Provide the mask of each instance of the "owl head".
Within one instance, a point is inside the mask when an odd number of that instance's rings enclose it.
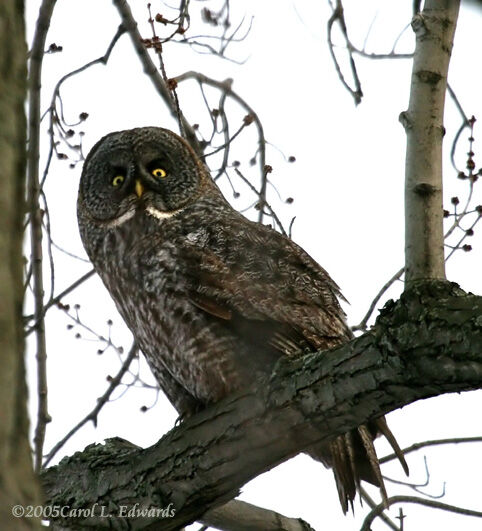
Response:
[[[111,133],[104,137],[92,148],[85,161],[80,182],[78,207],[83,215],[100,224],[114,227],[129,219],[140,209],[160,219],[173,216],[200,195],[203,187],[212,182],[206,168],[190,147],[181,137],[166,129],[154,127],[145,127]]]

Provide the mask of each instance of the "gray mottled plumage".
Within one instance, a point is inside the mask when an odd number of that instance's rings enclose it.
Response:
[[[338,301],[339,289],[326,272],[296,244],[268,227],[249,221],[231,207],[212,180],[205,166],[181,138],[166,129],[148,127],[109,134],[96,144],[85,161],[79,189],[78,214],[80,232],[86,251],[145,355],[158,382],[181,416],[188,416],[236,390],[249,386],[260,376],[269,374],[280,356],[299,356],[306,352],[333,347],[350,339],[351,335]],[[341,502],[345,511],[353,498],[360,478],[382,486],[379,475],[368,458],[366,448],[379,431],[388,432],[383,419],[353,434],[340,437],[330,445],[309,452],[334,469]]]

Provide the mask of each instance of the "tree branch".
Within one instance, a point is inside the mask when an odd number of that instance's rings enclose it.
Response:
[[[458,437],[442,439],[430,440],[415,443],[410,446],[405,448],[402,450],[405,455],[426,447],[431,447],[435,446],[451,444],[478,443],[482,443],[482,436],[476,436],[472,437]],[[392,460],[397,459],[395,452],[384,457],[379,460],[381,464]]]
[[[373,500],[365,489],[360,485],[360,496],[363,501],[372,509],[378,508],[378,503]],[[378,515],[382,521],[386,524],[388,528],[392,529],[394,531],[404,531],[400,527],[395,524],[383,511]]]
[[[413,64],[409,106],[408,110],[400,114],[400,120],[404,127],[407,135],[405,198],[405,278],[407,283],[420,279],[434,278],[445,279],[442,192],[442,142],[444,134],[443,119],[445,96],[447,88],[447,76],[459,7],[459,0],[426,0],[422,13],[417,13],[412,19],[412,27],[416,35],[416,46]]]
[[[116,375],[110,379],[109,385],[105,392],[97,400],[96,406],[80,421],[59,441],[58,441],[45,458],[44,465],[45,467],[70,438],[81,428],[88,422],[91,421],[97,426],[97,418],[100,411],[109,400],[113,392],[121,382],[123,377],[128,370],[133,360],[138,354],[138,348],[135,342],[134,342],[124,362]]]
[[[243,108],[252,119],[256,126],[258,137],[259,164],[261,179],[260,191],[256,192],[259,198],[260,211],[258,217],[258,222],[262,224],[264,213],[264,207],[266,203],[267,187],[268,181],[266,167],[266,140],[262,123],[258,115],[250,105],[237,93],[232,88],[232,80],[228,79],[223,81],[219,81],[209,77],[199,72],[193,71],[189,71],[173,78],[178,83],[191,79],[196,80],[200,86],[207,85],[215,88],[219,90],[225,95],[233,99],[239,105]]]
[[[48,411],[46,361],[47,357],[44,316],[44,304],[42,236],[42,214],[39,201],[40,195],[39,169],[40,95],[42,65],[46,38],[56,0],[43,0],[39,12],[30,58],[28,85],[28,136],[27,169],[28,196],[30,216],[30,237],[34,302],[34,314],[36,326],[37,358],[38,414],[34,440],[35,450],[35,468],[38,472],[41,467],[46,425],[51,419]]]
[[[121,529],[127,522],[120,511],[123,506],[132,507],[132,500],[139,504],[136,508],[171,509],[169,516],[146,514],[128,520],[129,529],[154,529],[162,519],[162,529],[169,531],[198,519],[207,511],[235,497],[246,482],[315,443],[326,442],[366,421],[422,398],[482,387],[482,297],[464,294],[455,284],[434,281],[415,285],[396,303],[390,301],[382,311],[373,329],[368,333],[335,350],[311,354],[295,361],[280,363],[269,380],[234,394],[183,422],[150,448],[140,449],[120,439],[109,439],[105,445],[92,445],[44,472],[42,478],[47,504],[88,509],[99,503],[95,516],[57,519],[56,523],[76,527],[88,525],[98,528]],[[99,514],[99,507],[112,516],[108,518]]]
[[[446,511],[464,515],[482,518],[482,512],[476,511],[455,506],[432,500],[411,496],[394,496],[387,500],[389,507],[397,503],[412,503],[432,508],[441,509]],[[359,531],[371,531],[371,525],[375,518],[381,514],[386,508],[384,504],[381,504],[368,513]]]
[[[240,500],[232,500],[221,506],[213,509],[209,511],[200,518],[200,522],[214,528],[235,531],[258,531],[262,529],[264,531],[314,531],[309,524],[300,519],[290,518],[279,513],[258,507]]]
[[[143,42],[131,10],[129,5],[126,0],[112,0],[121,17],[123,25],[128,32],[136,52],[143,66],[145,74],[149,77],[158,93],[170,111],[173,117],[178,121],[178,109],[172,96],[170,91],[152,60]],[[203,151],[197,139],[194,129],[181,114],[181,119],[183,128],[186,135],[186,139],[199,156],[202,156]]]
[[[353,98],[356,105],[357,105],[361,102],[363,95],[361,84],[355,62],[353,56],[353,49],[348,38],[347,28],[344,16],[344,8],[341,0],[336,0],[334,7],[332,4],[332,14],[329,19],[327,25],[327,38],[329,51],[335,66],[336,71],[340,80],[345,88],[346,88]],[[334,45],[332,37],[334,24],[337,22],[344,37],[346,44],[346,49],[348,54],[348,58],[351,70],[352,80],[356,88],[351,87],[345,78],[334,50]]]
[[[24,341],[22,332],[23,266],[25,198],[26,138],[25,99],[27,95],[24,2],[13,0],[3,0],[0,9],[0,73],[0,158],[2,162],[0,169],[0,180],[2,188],[0,199],[0,353],[1,360],[0,387],[0,515],[1,528],[20,531],[40,529],[40,518],[20,519],[11,513],[14,505],[37,505],[40,499],[39,484],[32,470],[31,449],[29,442],[29,420],[28,416]]]
[[[47,312],[52,306],[56,305],[67,295],[73,291],[81,285],[87,280],[94,275],[95,271],[92,269],[83,275],[79,278],[57,295],[49,300],[43,307],[42,318],[44,317]],[[34,331],[37,323],[35,321],[25,332],[25,337]],[[24,316],[24,320],[26,321],[34,318],[34,315]]]

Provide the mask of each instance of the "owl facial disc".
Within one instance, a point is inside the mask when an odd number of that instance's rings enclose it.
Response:
[[[201,186],[206,170],[187,143],[181,138],[167,130],[153,127],[114,132],[105,137],[95,145],[85,161],[79,191],[85,215],[89,215],[94,222],[105,227],[116,227],[131,219],[137,213],[143,212],[160,220],[172,217],[191,204],[199,197]]]

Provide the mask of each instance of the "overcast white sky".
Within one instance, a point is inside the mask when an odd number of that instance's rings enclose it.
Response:
[[[365,97],[357,108],[339,82],[329,56],[325,31],[329,10],[326,2],[276,0],[232,2],[233,21],[254,16],[252,29],[245,42],[232,48],[231,57],[246,61],[241,65],[197,54],[185,46],[165,45],[166,70],[171,77],[193,68],[219,80],[234,78],[233,88],[253,107],[263,121],[267,140],[287,155],[295,155],[296,163],[288,164],[276,148],[268,148],[267,163],[273,166],[272,180],[283,199],[292,196],[295,203],[286,207],[272,190],[270,199],[286,224],[296,215],[292,236],[332,275],[351,304],[345,307],[350,324],[359,322],[377,291],[403,264],[403,185],[405,137],[397,115],[408,106],[411,61],[357,61]],[[89,119],[82,125],[84,153],[106,132],[151,124],[177,129],[143,72],[126,34],[116,46],[108,66],[97,66],[66,83],[62,92],[65,114],[74,121],[80,112],[89,112]],[[105,391],[107,374],[115,374],[119,367],[118,355],[111,349],[101,356],[96,353],[100,345],[84,330],[78,330],[84,339],[76,339],[63,312],[53,309],[48,316],[50,414],[54,418],[47,431],[46,451],[95,405],[96,398]],[[357,530],[367,509],[357,507],[356,516],[342,517],[332,473],[305,456],[300,456],[255,479],[243,489],[242,499],[306,520],[316,529]],[[109,0],[58,0],[47,42],[64,46],[62,53],[45,56],[42,109],[47,109],[55,82],[64,74],[103,54],[120,21],[116,11]],[[139,407],[153,403],[155,391],[131,388],[125,396],[103,408],[97,428],[86,426],[64,447],[58,458],[109,437],[120,436],[144,447],[151,444],[172,427],[177,415],[163,396],[150,411],[140,414]],[[481,435],[481,393],[452,395],[414,404],[390,415],[388,420],[402,447],[417,441],[442,437]],[[445,502],[480,510],[482,497],[478,480],[482,473],[479,445],[427,451],[431,480],[426,492],[439,495],[446,480]],[[467,114],[482,119],[481,74],[479,67],[481,13],[462,8],[449,79]],[[361,46],[373,21],[367,51],[387,52],[411,17],[411,2],[390,0],[357,2],[353,0],[344,3],[351,40]],[[68,251],[85,258],[76,224],[76,198],[81,164],[71,171],[67,162],[54,160],[46,187],[52,219],[53,241]],[[113,319],[113,341],[127,350],[131,339],[100,281],[95,277],[63,302],[80,303],[81,320],[100,334],[108,334],[107,319]],[[482,240],[476,230],[472,253],[459,252],[447,265],[448,277],[470,292],[482,293],[480,269]],[[452,529],[457,525],[467,530],[480,529],[480,521],[409,506],[404,508],[408,531],[425,528]],[[56,294],[90,269],[90,265],[56,251]],[[191,123],[205,123],[206,117],[198,91],[179,88],[181,106]],[[247,176],[257,175],[247,161],[254,155],[253,130],[236,140],[235,151]],[[445,167],[446,197],[466,193],[447,160]],[[145,0],[130,1],[144,37],[150,37]],[[447,152],[460,121],[451,102],[447,103]],[[424,480],[423,452],[409,456],[413,480]],[[40,0],[27,0],[29,43]],[[29,353],[32,412],[36,410],[32,344]],[[482,128],[476,127],[475,162],[481,161]],[[411,51],[411,31],[407,31],[397,50]],[[385,474],[403,479],[399,466],[384,469]],[[466,131],[459,151],[462,164],[467,150]],[[240,209],[249,202],[244,194],[232,203]],[[389,484],[389,494],[413,493]],[[161,3],[153,2],[153,12],[168,13]],[[388,449],[381,441],[378,447],[382,456]],[[388,295],[397,298],[401,284]],[[49,139],[43,134],[44,155]],[[480,190],[473,205],[482,203]],[[222,189],[233,199],[226,182]],[[145,378],[154,383],[144,366]],[[390,513],[398,515],[398,505]]]

